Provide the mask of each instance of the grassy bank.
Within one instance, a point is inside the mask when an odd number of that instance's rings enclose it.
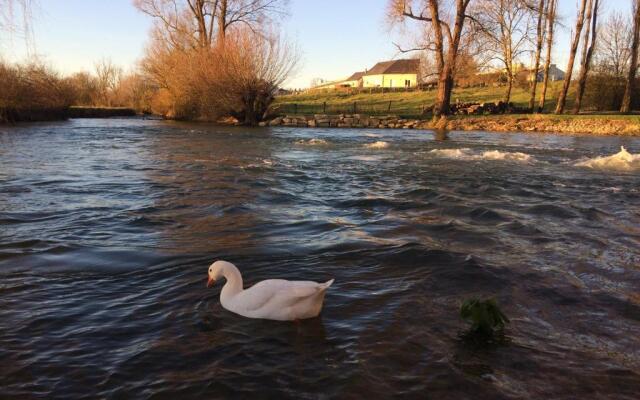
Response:
[[[430,108],[435,101],[436,91],[404,91],[380,93],[337,91],[314,91],[277,97],[273,109],[277,114],[335,114],[396,115],[401,118],[422,119],[415,127],[426,129],[473,130],[504,132],[542,132],[570,134],[619,135],[640,136],[640,115],[621,115],[613,113],[585,113],[578,115],[556,115],[551,113],[555,106],[563,82],[552,82],[548,91],[545,109],[546,114],[515,114],[464,116],[452,116],[445,120],[432,120],[422,112]],[[494,102],[503,99],[504,87],[486,87],[482,88],[459,88],[453,91],[452,102]],[[529,95],[528,88],[513,88],[512,101],[516,107],[524,108],[528,107]],[[566,109],[570,110],[572,106],[572,96],[570,92]]]
[[[365,89],[358,92],[354,92],[330,90],[324,91],[313,91],[277,97],[273,107],[275,112],[283,114],[317,114],[360,113],[372,115],[393,114],[409,118],[416,118],[422,116],[425,109],[430,109],[435,102],[436,90],[418,91],[403,91],[379,93],[370,93]],[[505,87],[484,87],[482,88],[458,88],[453,91],[452,102],[494,102],[504,99]],[[514,88],[510,101],[517,107],[527,107],[529,99],[529,88]],[[547,95],[545,110],[551,110],[555,105],[557,97],[561,88],[562,82],[551,82]],[[572,103],[568,101],[567,108],[571,107]]]
[[[277,117],[269,121],[263,122],[260,126],[274,126],[336,128],[402,129],[448,130],[467,131],[520,132],[544,132],[566,134],[612,135],[640,136],[640,115],[561,115],[516,114],[475,116],[456,116],[447,118],[431,119],[400,118],[392,115],[384,116],[377,116],[342,114],[340,115],[313,115]]]
[[[516,114],[512,115],[466,116],[458,116],[450,118],[445,121],[432,121],[426,126],[433,129],[494,131],[499,132],[541,132],[569,134],[614,135],[640,136],[640,115],[614,115],[600,114],[596,115],[590,114],[575,115],[529,114],[521,115]]]

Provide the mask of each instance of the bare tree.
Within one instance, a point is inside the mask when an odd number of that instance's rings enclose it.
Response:
[[[31,6],[32,8],[32,0],[0,0],[0,29],[5,30],[14,30],[20,25],[16,23],[16,18],[20,15],[22,16],[23,24],[27,25],[29,21]]]
[[[584,93],[587,79],[597,39],[597,19],[599,8],[599,0],[589,0],[586,19],[587,25],[583,41],[583,47],[580,73],[578,79],[576,94],[576,98],[574,104],[573,113],[577,114],[580,112],[582,100]]]
[[[270,20],[285,15],[288,4],[288,0],[217,0],[218,42],[222,45],[226,36],[228,29],[239,24],[255,33],[259,33]]]
[[[173,118],[214,120],[220,117],[232,115],[245,124],[255,124],[263,118],[276,90],[290,74],[298,59],[291,46],[276,33],[271,22],[285,13],[286,0],[136,0],[136,6],[156,19],[156,25],[142,65],[143,71],[152,84],[160,89],[153,102],[166,115]]]
[[[30,46],[33,35],[31,22],[33,18],[32,11],[35,4],[36,0],[0,0],[0,33],[7,32],[11,34],[18,33],[23,35],[27,46]]]
[[[322,78],[318,77],[315,77],[311,79],[309,88],[310,87],[311,88],[317,87],[323,84],[326,81]]]
[[[585,13],[587,0],[580,0],[580,7],[577,15],[575,28],[570,49],[569,58],[567,66],[562,90],[560,92],[555,111],[556,114],[562,114],[564,111],[566,99],[570,84],[575,61],[576,52],[582,35],[582,31],[585,20]]]
[[[538,79],[538,75],[540,71],[540,62],[545,33],[545,11],[547,0],[539,0],[537,8],[536,35],[536,44],[534,54],[534,64],[532,72],[532,79],[529,104],[530,113],[534,111]]]
[[[104,59],[95,64],[96,85],[102,105],[111,107],[112,103],[112,94],[118,87],[123,73],[122,69],[109,60]]]
[[[189,48],[201,48],[210,47],[213,36],[216,10],[218,1],[198,0],[134,0],[134,5],[142,12],[154,18],[156,25],[154,33],[157,39],[164,42],[174,48],[180,49]]]
[[[220,66],[216,68],[221,77],[215,81],[217,85],[216,96],[220,109],[225,109],[245,125],[255,125],[265,117],[269,106],[273,100],[276,91],[293,72],[298,62],[297,50],[288,43],[277,36],[273,35],[269,38],[257,36],[246,30],[235,34],[232,38],[227,38],[224,49],[220,49]]]
[[[218,43],[223,46],[226,36],[226,32],[228,27],[227,22],[229,10],[228,5],[229,7],[228,0],[219,0],[219,7],[217,8],[218,16],[217,21],[218,19]]]
[[[543,77],[542,86],[538,108],[538,112],[542,112],[545,106],[547,89],[548,88],[549,74],[551,63],[551,58],[554,40],[554,30],[556,22],[556,14],[557,0],[550,0],[547,2],[546,15],[546,49],[545,64],[543,70]]]
[[[526,44],[531,32],[530,28],[531,16],[530,10],[522,0],[497,0],[476,3],[472,11],[474,18],[475,25],[478,29],[486,46],[485,56],[492,60],[498,61],[504,68],[507,79],[507,88],[504,99],[507,104],[510,100],[517,70],[517,59],[527,51]]]
[[[465,13],[472,0],[455,0],[455,8],[451,10],[441,8],[443,1],[435,0],[389,0],[389,17],[398,22],[408,19],[425,24],[426,33],[425,38],[429,41],[422,46],[421,50],[428,50],[434,53],[436,68],[438,76],[438,88],[436,102],[433,112],[435,116],[446,115],[450,112],[451,95],[454,84],[454,77],[466,19],[470,17]]]
[[[96,77],[87,72],[77,72],[68,77],[67,79],[74,93],[75,104],[85,106],[96,105],[99,101],[99,96],[97,88]]]
[[[599,30],[597,47],[594,56],[594,61],[600,72],[610,74],[616,77],[623,77],[628,70],[631,52],[631,46],[633,33],[632,18],[624,15],[620,12],[613,12],[608,17]]]
[[[285,15],[288,0],[134,0],[134,5],[141,11],[156,19],[156,35],[162,37],[162,40],[177,48],[189,47],[194,48],[207,48],[217,43],[222,45],[229,29],[235,26],[241,26],[249,29],[255,33],[263,32],[272,19]]]
[[[631,54],[630,67],[627,76],[625,91],[621,108],[621,113],[629,113],[631,109],[631,97],[635,89],[635,85],[638,63],[638,49],[640,42],[640,1],[636,0],[634,2],[634,19],[633,38],[631,48]]]

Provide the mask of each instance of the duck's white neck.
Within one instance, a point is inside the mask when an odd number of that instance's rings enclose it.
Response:
[[[222,289],[221,294],[221,299],[230,298],[243,291],[243,282],[241,274],[239,270],[234,266],[229,264],[224,267],[222,273],[226,280],[226,282]]]

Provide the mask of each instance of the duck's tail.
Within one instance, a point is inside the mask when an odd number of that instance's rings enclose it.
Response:
[[[333,283],[335,279],[332,279],[328,281],[319,285],[320,290],[324,291],[328,289]]]

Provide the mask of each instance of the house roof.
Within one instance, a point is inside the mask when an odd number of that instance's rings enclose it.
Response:
[[[356,81],[362,78],[365,74],[365,72],[363,71],[361,72],[356,72],[344,81]]]
[[[565,72],[557,67],[556,64],[551,64],[549,70],[550,68],[550,72],[555,73],[559,73],[564,74]]]
[[[370,70],[364,74],[368,76],[372,75],[393,74],[417,74],[419,69],[420,60],[416,59],[402,59],[398,60],[384,61],[378,63]]]
[[[551,64],[549,67],[549,73],[555,75],[564,75],[565,73],[566,72],[558,68],[556,64]],[[534,68],[530,68],[525,71],[531,72],[529,73],[534,73]],[[538,72],[538,74],[542,75],[545,71],[541,68]]]

